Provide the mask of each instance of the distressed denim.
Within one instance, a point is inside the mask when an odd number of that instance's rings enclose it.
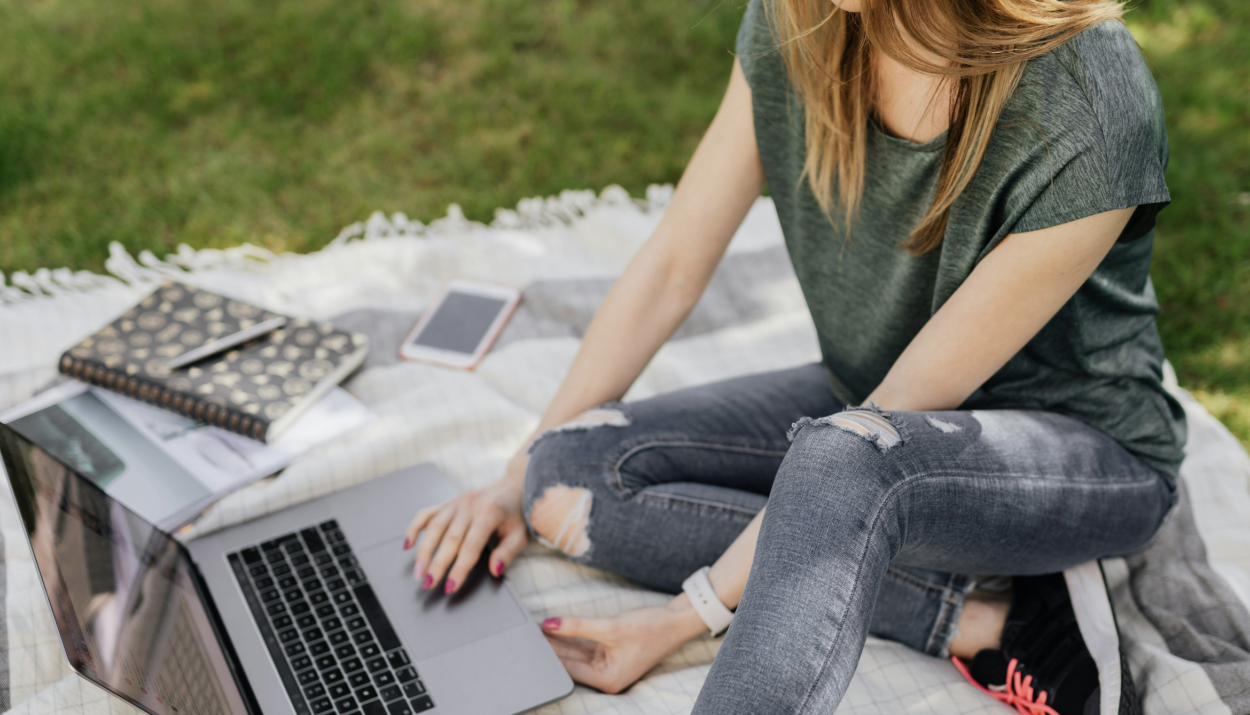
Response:
[[[931,655],[946,656],[966,596],[979,576],[1051,573],[1099,557],[1130,552],[1151,537],[1175,499],[1173,482],[1099,431],[1070,417],[1039,411],[876,412],[844,409],[829,390],[822,365],[816,364],[691,388],[632,403],[604,405],[594,418],[548,432],[532,446],[523,506],[527,516],[550,487],[582,488],[589,507],[584,548],[572,560],[672,593],[690,573],[715,561],[758,511],[768,504],[744,596],[694,709],[696,713],[788,713],[833,711],[849,683],[868,633],[894,640]]]

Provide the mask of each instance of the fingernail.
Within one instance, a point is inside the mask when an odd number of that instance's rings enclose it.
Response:
[[[452,579],[448,579],[445,583],[444,589],[445,593],[449,594],[454,592],[456,588],[456,581]]]
[[[407,550],[410,548],[411,544],[411,539],[407,538],[406,537],[402,548],[403,550]]]
[[[423,579],[421,585],[422,588],[428,590],[433,586],[433,579],[432,575],[426,574]]]
[[[558,630],[562,623],[562,619],[558,617],[545,619],[542,623],[541,626],[543,630]]]
[[[505,565],[502,561],[496,561],[494,572],[496,577],[501,577],[504,571]]]
[[[414,564],[414,569],[413,576],[414,580],[422,580],[423,576],[425,576],[425,570],[423,566],[419,561]]]

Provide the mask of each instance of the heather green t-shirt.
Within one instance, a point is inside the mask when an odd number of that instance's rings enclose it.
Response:
[[[1162,387],[1163,348],[1154,322],[1159,308],[1149,276],[1155,216],[1170,200],[1164,180],[1167,146],[1161,102],[1154,82],[1132,37],[1121,22],[1109,21],[1087,30],[1066,44],[1029,62],[997,125],[983,161],[949,221],[941,246],[915,258],[899,248],[931,203],[938,178],[946,135],[920,145],[894,137],[872,122],[867,136],[865,189],[857,218],[849,237],[841,220],[830,222],[801,176],[805,153],[803,111],[766,18],[765,0],[751,0],[737,40],[737,52],[752,92],[756,138],[768,185],[779,215],[789,253],[816,326],[823,357],[835,394],[850,405],[863,402],[925,323],[961,285],[981,259],[1008,234],[1038,230],[1110,210],[1139,207],[1112,250],[1078,292],[1020,352],[968,399],[963,407],[1041,409],[1071,415],[1103,431],[1156,468],[1174,475],[1181,460],[1186,431],[1182,408]]]

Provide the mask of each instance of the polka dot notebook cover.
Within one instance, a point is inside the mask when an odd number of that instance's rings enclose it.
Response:
[[[168,282],[110,324],[66,351],[59,362],[60,371],[70,376],[182,414],[188,417],[265,442],[273,439],[297,419],[299,414],[341,381],[364,361],[368,346],[366,336],[336,329],[333,325],[298,318],[259,338],[177,369],[171,369],[169,362],[186,352],[207,345],[280,315],[188,285]]]

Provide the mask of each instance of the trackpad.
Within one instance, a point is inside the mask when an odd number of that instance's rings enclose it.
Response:
[[[529,617],[504,586],[503,582],[490,576],[482,562],[475,567],[457,593],[448,596],[440,589],[422,590],[412,577],[415,558],[414,552],[401,550],[402,537],[375,545],[357,554],[365,572],[393,625],[409,649],[414,660],[423,660],[455,648],[498,633],[527,621]]]

